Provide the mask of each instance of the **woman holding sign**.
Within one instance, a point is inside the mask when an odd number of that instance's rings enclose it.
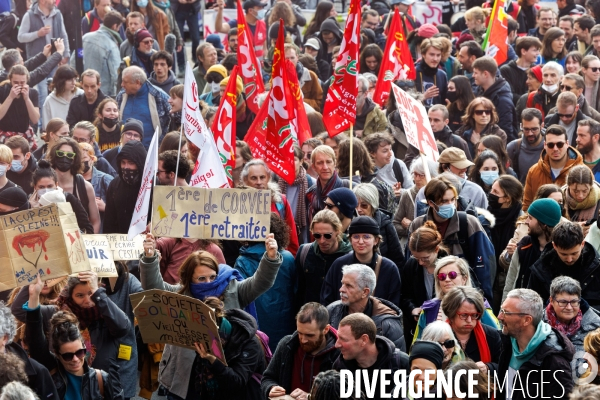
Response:
[[[218,297],[223,301],[225,310],[243,309],[254,304],[250,304],[273,286],[278,271],[283,261],[282,255],[278,251],[278,246],[273,234],[269,234],[265,242],[266,251],[263,255],[256,272],[251,278],[243,279],[238,272],[224,264],[219,265],[215,257],[206,251],[197,251],[191,254],[182,264],[179,271],[180,284],[172,285],[164,282],[161,276],[159,267],[160,253],[156,249],[156,243],[153,235],[148,234],[144,242],[144,253],[140,259],[140,270],[142,285],[145,290],[158,289],[180,293],[203,301],[210,296]],[[196,391],[196,374],[190,368],[196,357],[196,351],[170,345],[166,345],[163,354],[159,372],[159,382],[169,390],[169,399],[187,399],[198,398]],[[244,395],[239,395],[236,399],[245,399]]]

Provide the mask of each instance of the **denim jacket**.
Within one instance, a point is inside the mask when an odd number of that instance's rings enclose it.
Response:
[[[84,53],[83,57],[84,69],[93,68],[100,74],[101,80],[101,91],[108,96],[115,96],[117,92],[118,70],[121,62],[120,58],[119,45],[109,32],[105,31],[103,25],[98,31],[86,33],[83,37],[83,49]]]
[[[92,167],[92,176],[91,183],[94,189],[95,195],[100,198],[106,203],[106,196],[109,184],[115,178],[110,175],[100,171],[96,167]]]

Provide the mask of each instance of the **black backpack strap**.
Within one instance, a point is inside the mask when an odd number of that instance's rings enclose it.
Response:
[[[307,257],[307,255],[310,250],[312,243],[309,243],[301,245],[300,252],[300,263],[303,268]]]
[[[394,159],[393,166],[393,170],[395,177],[396,181],[400,183],[403,188],[403,176],[401,167],[399,161],[396,159]]]
[[[463,211],[456,211],[459,219],[459,230],[456,235],[457,239],[445,239],[443,243],[450,247],[455,244],[459,244],[463,252],[464,259],[469,254],[468,231],[468,214]]]
[[[521,178],[520,174],[519,163],[519,159],[522,143],[522,139],[518,139],[516,145],[516,147],[512,165],[512,167],[515,173]]]
[[[79,173],[75,177],[75,184],[73,190],[73,194],[79,199],[89,216],[90,215],[89,204],[89,200],[85,184],[85,179]]]

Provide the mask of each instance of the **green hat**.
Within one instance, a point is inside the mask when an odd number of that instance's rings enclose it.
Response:
[[[536,200],[529,206],[528,210],[528,214],[535,218],[540,222],[548,226],[553,228],[560,222],[561,218],[561,208],[557,201],[549,198],[544,198]]]

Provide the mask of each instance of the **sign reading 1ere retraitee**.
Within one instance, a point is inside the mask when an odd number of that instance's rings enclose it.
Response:
[[[155,186],[152,203],[152,233],[156,236],[180,238],[217,239],[229,240],[264,241],[269,233],[271,206],[271,192],[267,190],[243,189],[209,189],[188,187]]]

